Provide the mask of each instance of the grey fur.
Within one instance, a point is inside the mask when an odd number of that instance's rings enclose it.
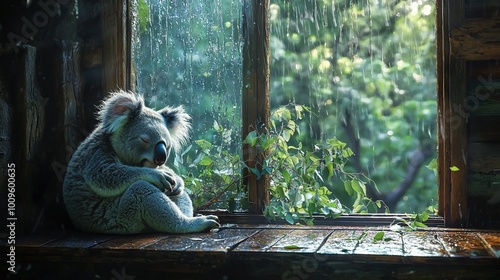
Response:
[[[199,232],[218,226],[217,217],[210,215],[193,217],[192,201],[184,190],[183,179],[162,163],[164,157],[157,161],[155,147],[158,143],[162,143],[160,151],[167,151],[161,154],[167,158],[171,149],[178,151],[187,140],[190,127],[190,117],[181,106],[174,108],[168,107],[155,111],[145,106],[142,97],[129,92],[119,91],[111,94],[103,103],[99,112],[99,124],[89,137],[78,147],[69,164],[63,185],[63,199],[70,217],[75,226],[84,231],[100,233],[130,234],[153,230],[162,232],[177,233]]]

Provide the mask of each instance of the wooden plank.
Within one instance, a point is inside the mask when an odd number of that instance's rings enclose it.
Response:
[[[500,233],[482,232],[477,234],[484,242],[486,247],[490,252],[493,257],[500,258]]]
[[[476,233],[468,232],[438,232],[437,235],[441,240],[445,250],[448,255],[453,258],[485,258],[490,257],[489,251],[484,245],[482,241]]]
[[[252,236],[237,246],[232,252],[264,252],[274,245],[277,242],[293,230],[281,229],[275,229],[271,230],[267,229],[268,230],[263,230]]]
[[[360,241],[360,237],[362,237],[363,231],[355,230],[345,230],[342,229],[333,231],[321,248],[318,250],[318,254],[336,255],[340,255],[353,254],[356,247]]]
[[[500,19],[496,18],[488,19],[481,18],[483,19],[473,19],[465,20],[464,24],[452,30],[450,40],[451,48],[451,52],[453,56],[469,60],[483,60],[500,59]]]
[[[255,234],[261,230],[254,229],[233,229],[231,228],[218,231],[214,234],[208,236],[199,242],[191,244],[193,245],[186,249],[186,251],[207,252],[226,252],[232,249],[240,243],[244,241],[249,237]]]
[[[90,248],[96,245],[114,238],[112,235],[102,235],[81,233],[77,233],[72,236],[56,240],[45,244],[41,246],[16,246],[16,257],[19,262],[77,262],[81,262],[88,259],[90,255]],[[39,256],[43,256],[42,260]]]
[[[147,246],[143,247],[143,251],[183,251],[190,247],[195,243],[198,243],[210,237],[211,233],[198,233],[196,234],[189,234],[169,235],[159,241]]]
[[[489,81],[496,80],[500,79],[500,60],[489,60],[485,61],[467,61],[467,80],[476,80],[482,82],[484,86],[489,86]]]
[[[469,160],[469,169],[474,172],[487,173],[500,173],[500,143],[471,143],[468,150]]]
[[[151,245],[167,237],[165,234],[156,233],[150,234],[136,235],[132,237],[126,235],[117,237],[105,242],[98,244],[91,249],[96,250],[121,250],[140,249],[147,246]]]
[[[475,116],[471,116],[468,120],[469,143],[473,143],[482,142],[480,143],[489,142],[495,142],[500,143],[500,116],[483,116],[479,117]],[[471,155],[470,151],[468,155]]]
[[[294,230],[279,240],[267,251],[274,252],[301,253],[313,253],[317,251],[323,242],[329,235],[333,231],[329,230]]]
[[[435,233],[431,232],[419,231],[414,231],[403,234],[403,242],[404,256],[412,258],[412,257],[448,257],[448,255],[445,250],[442,243]],[[413,258],[414,262],[420,262],[423,258]],[[431,259],[435,262],[435,258]]]
[[[48,243],[56,241],[61,239],[65,237],[64,236],[62,232],[57,232],[59,233],[52,233],[39,235],[21,236],[17,238],[16,239],[16,246],[27,247],[37,247],[42,246]]]
[[[92,234],[82,233],[77,233],[77,234],[45,244],[43,247],[48,249],[53,248],[63,248],[65,249],[70,248],[87,249],[104,242],[109,240],[116,236],[112,235]]]
[[[372,255],[377,256],[377,259],[381,258],[397,256],[404,256],[402,239],[400,234],[396,232],[388,231],[384,231],[384,238],[388,238],[387,240],[375,241],[374,239],[375,235],[382,231],[366,231],[366,235],[362,238],[360,242],[354,251],[354,254],[368,255]]]

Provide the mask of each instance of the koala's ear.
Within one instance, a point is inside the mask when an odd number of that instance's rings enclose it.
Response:
[[[112,92],[110,96],[104,101],[101,106],[98,114],[98,118],[102,124],[105,131],[112,133],[118,130],[125,124],[128,118],[132,118],[140,114],[144,105],[142,97],[135,95],[135,94],[123,91],[116,92]]]
[[[179,152],[180,148],[188,141],[189,137],[189,131],[191,127],[190,121],[191,119],[190,115],[187,114],[182,106],[179,106],[174,108],[170,107],[166,107],[158,111],[164,118],[168,129],[173,141],[172,142],[173,147],[176,152]]]

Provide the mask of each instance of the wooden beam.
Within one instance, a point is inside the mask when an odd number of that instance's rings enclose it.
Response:
[[[103,72],[103,91],[107,93],[119,89],[130,89],[130,64],[129,62],[130,46],[127,34],[131,34],[127,31],[128,15],[127,0],[110,0],[108,1],[102,1],[102,11],[101,15],[102,33],[102,46]]]
[[[441,89],[440,96],[440,126],[440,149],[439,174],[443,177],[440,181],[442,190],[440,194],[445,196],[439,199],[439,203],[444,205],[439,209],[444,211],[445,225],[449,227],[466,227],[467,213],[467,114],[464,106],[466,98],[466,62],[463,58],[453,55],[451,44],[451,32],[463,25],[465,18],[465,0],[460,0],[452,4],[447,1],[442,1],[442,48],[441,53],[443,61],[438,71],[442,76],[438,76]],[[456,167],[459,171],[452,171],[451,167]]]
[[[242,102],[242,135],[243,139],[252,131],[256,130],[260,133],[265,132],[264,128],[269,126],[269,114],[270,107],[269,90],[270,72],[269,63],[270,59],[269,48],[269,25],[268,20],[269,0],[245,0],[243,4],[243,75]],[[257,213],[261,213],[265,206],[269,201],[269,179],[267,175],[263,176],[258,180],[255,175],[245,170],[244,172],[245,184],[248,188],[250,211]],[[247,165],[252,168],[256,167],[260,169],[265,155],[259,154],[257,150],[248,145],[244,145],[243,150],[243,159]]]
[[[442,167],[447,165],[447,160],[446,151],[449,144],[448,139],[445,135],[445,131],[447,131],[448,122],[446,120],[446,116],[444,92],[445,85],[444,80],[445,70],[444,66],[447,62],[446,45],[447,38],[445,35],[444,19],[445,1],[441,0],[437,0],[436,5],[436,37],[437,59],[436,63],[437,69],[437,103],[438,109],[437,120],[438,164],[438,215],[443,217],[445,216],[447,201],[447,191],[449,184],[449,170],[446,170]]]
[[[450,154],[450,165],[443,167],[451,170],[452,167],[457,167],[451,172],[450,199],[450,214],[444,219],[447,226],[463,227],[466,226],[467,214],[467,157],[467,114],[465,110],[464,103],[466,99],[466,86],[465,59],[451,57],[449,67],[449,75],[448,79],[449,85],[447,93],[450,107],[448,108],[450,125],[448,135],[450,139],[449,156]]]

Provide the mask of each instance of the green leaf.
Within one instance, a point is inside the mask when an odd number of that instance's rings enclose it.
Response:
[[[208,151],[212,146],[213,145],[209,142],[205,140],[201,139],[195,141],[198,146],[203,150],[206,152],[208,152]]]
[[[377,232],[373,238],[373,241],[379,241],[383,240],[385,233],[381,231],[379,232]]]
[[[355,192],[364,196],[366,196],[366,187],[364,183],[363,182],[356,179],[355,179],[351,181],[352,188]]]
[[[287,213],[285,217],[285,220],[290,224],[294,224],[294,220],[292,215],[291,213]]]
[[[257,180],[260,179],[261,175],[260,171],[256,168],[249,168],[249,170],[257,176]]]
[[[282,135],[285,141],[287,142],[289,141],[291,136],[290,131],[291,130],[286,129],[284,130],[283,131]]]
[[[263,134],[259,141],[258,141],[264,151],[268,149],[274,142],[275,144],[276,139],[275,137],[271,137],[264,134]]]
[[[349,196],[352,196],[354,193],[354,191],[351,185],[351,182],[349,181],[344,181],[344,187]]]
[[[421,222],[423,222],[427,221],[429,217],[429,213],[426,211],[422,212],[422,213],[417,215],[417,220]]]
[[[292,250],[300,249],[304,248],[297,245],[293,245],[295,244],[291,245],[285,245],[283,248],[286,250]]]
[[[328,161],[326,165],[326,166],[328,170],[328,180],[330,180],[334,175],[334,167],[333,163],[334,162]]]
[[[419,227],[425,228],[428,226],[424,224],[424,223],[416,221],[413,222],[414,226]]]
[[[450,167],[450,170],[454,172],[456,172],[460,170],[458,167],[454,166]]]
[[[288,183],[290,182],[290,173],[285,169],[284,168],[281,172],[282,175],[285,182]]]
[[[436,170],[438,167],[437,159],[435,158],[436,159],[432,159],[426,167],[431,170]]]
[[[211,164],[212,164],[213,160],[207,155],[204,155],[203,159],[199,162],[199,165],[203,166],[207,166]]]
[[[256,131],[251,131],[247,136],[243,142],[243,144],[248,144],[252,147],[254,147],[256,144],[258,140],[258,136]]]

